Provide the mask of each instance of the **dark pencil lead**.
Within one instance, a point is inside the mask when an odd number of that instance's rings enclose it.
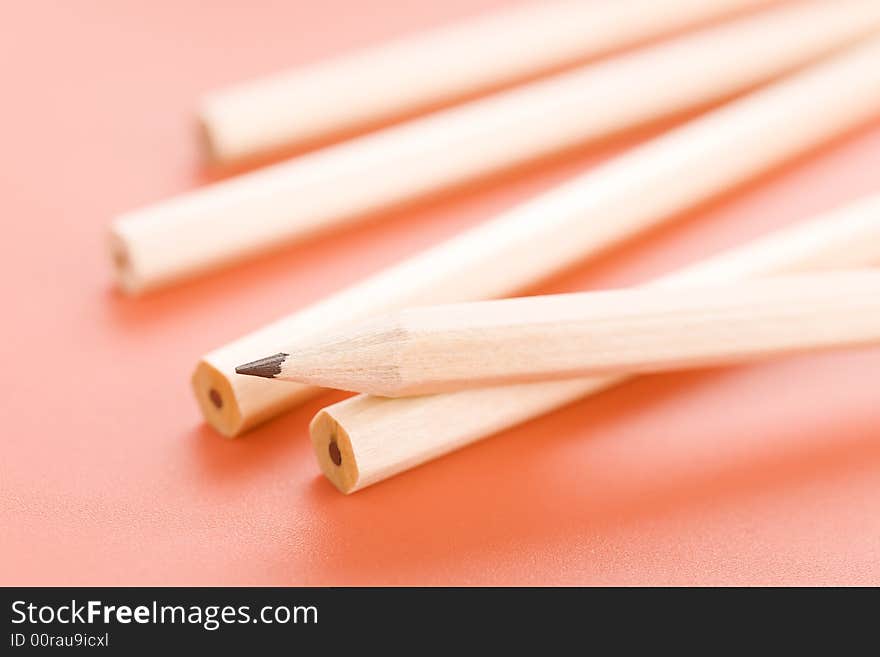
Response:
[[[286,353],[277,353],[277,354],[244,364],[235,368],[235,373],[256,376],[267,378],[273,378],[281,373],[281,366],[290,355]]]

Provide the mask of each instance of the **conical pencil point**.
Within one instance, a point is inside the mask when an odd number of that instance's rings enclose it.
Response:
[[[235,368],[235,373],[268,378],[273,378],[281,373],[281,367],[288,357],[288,353],[277,353],[277,354],[244,364]]]

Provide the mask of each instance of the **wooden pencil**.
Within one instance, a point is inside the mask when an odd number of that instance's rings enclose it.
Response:
[[[111,249],[117,282],[124,291],[135,294],[220,268],[418,198],[634,125],[730,95],[810,61],[880,28],[880,5],[870,0],[846,0],[844,4],[813,2],[761,15],[608,61],[438,113],[197,190],[118,217],[111,227]]]
[[[305,310],[292,314],[205,355],[197,365],[191,384],[206,419],[224,435],[235,436],[314,395],[315,388],[236,375],[233,368],[273,352],[293,335],[311,336],[348,321],[407,306],[488,299],[509,295],[554,273],[667,221],[683,210],[747,180],[861,124],[880,113],[880,72],[875,64],[880,56],[880,39],[874,39],[843,54],[692,121],[483,224]]]
[[[348,494],[455,450],[625,381],[626,377],[614,376],[519,384],[416,397],[394,399],[360,395],[322,409],[313,420],[310,429],[316,457],[325,476],[341,491]],[[688,287],[778,274],[862,267],[880,262],[880,195],[863,200],[803,224],[775,232],[769,236],[652,282],[657,287]]]
[[[203,99],[198,115],[208,156],[215,161],[228,162],[356,129],[505,85],[650,38],[753,7],[765,5],[778,0],[609,0],[598,2],[559,0],[525,4],[302,68],[298,68],[210,93]]]
[[[292,349],[237,367],[236,373],[389,397],[405,397],[508,384],[605,375],[658,372],[729,364],[803,352],[880,343],[880,271],[859,271],[802,275],[704,286],[687,290],[646,288],[540,296],[404,309],[333,331],[311,341],[296,340]]]

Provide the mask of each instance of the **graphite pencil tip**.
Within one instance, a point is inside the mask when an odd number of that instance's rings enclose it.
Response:
[[[234,371],[238,374],[257,376],[267,378],[273,378],[281,373],[281,365],[285,362],[289,355],[283,352],[257,360],[236,367]]]

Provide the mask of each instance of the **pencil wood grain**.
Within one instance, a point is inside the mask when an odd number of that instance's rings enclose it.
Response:
[[[809,351],[880,343],[880,271],[854,271],[791,276],[678,289],[672,288],[644,288],[541,296],[405,309],[333,331],[279,354],[236,368],[239,373],[390,397],[412,396],[507,384],[578,377],[655,372],[720,365]]]
[[[433,459],[627,380],[623,375],[510,385],[399,399],[360,395],[322,409],[311,422],[311,435],[316,458],[326,477],[342,492],[351,493]],[[862,267],[880,262],[880,196],[870,197],[813,220],[776,233],[651,282],[657,288],[685,288],[770,275]],[[340,456],[338,464],[327,455],[332,443]]]

